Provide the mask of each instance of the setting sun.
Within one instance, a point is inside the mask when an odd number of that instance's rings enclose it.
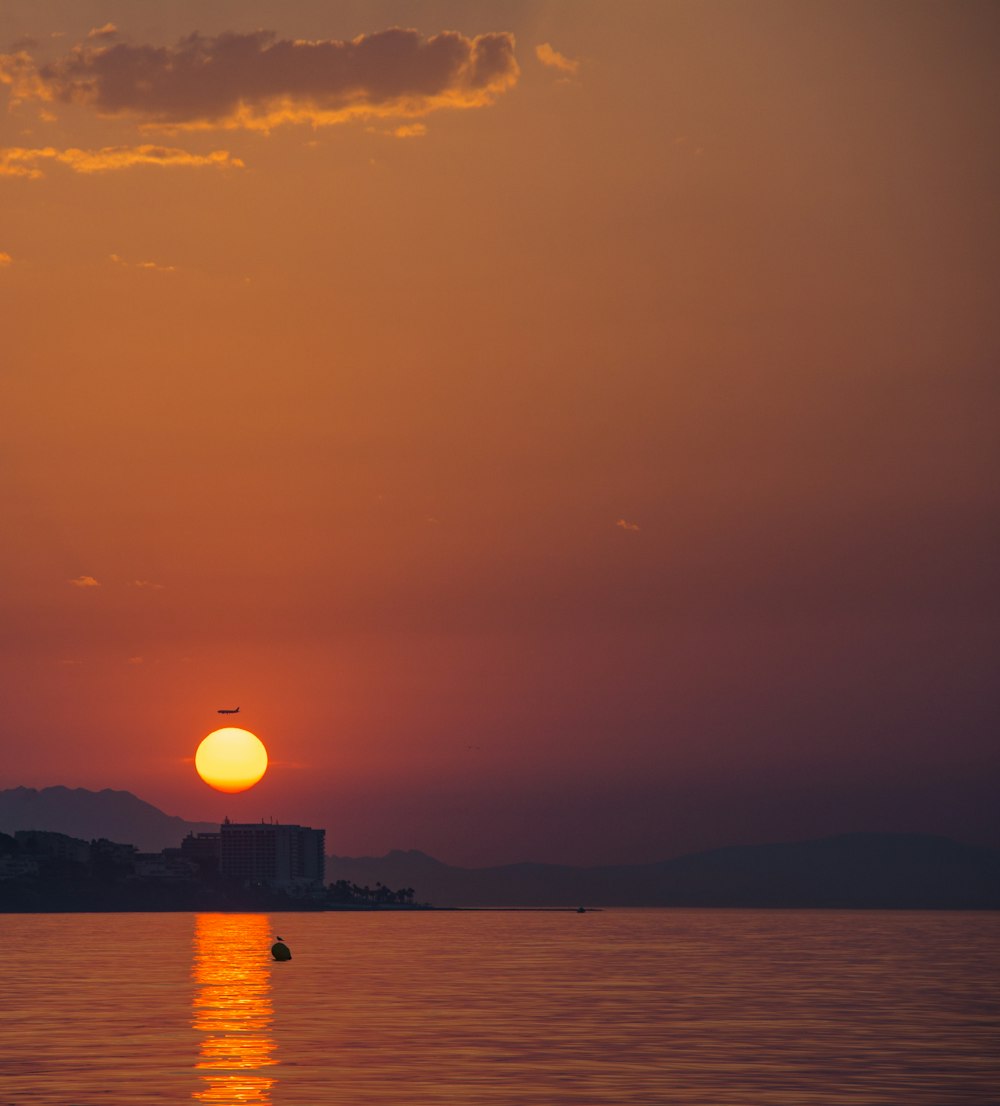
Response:
[[[204,781],[217,790],[229,793],[236,793],[250,788],[261,779],[267,770],[268,760],[266,748],[256,735],[242,728],[226,727],[213,732],[203,739],[196,752],[195,763],[198,773]]]

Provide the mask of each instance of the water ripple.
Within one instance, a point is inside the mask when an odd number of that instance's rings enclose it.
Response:
[[[284,965],[271,961],[272,920],[265,915],[19,915],[5,917],[8,955],[0,1036],[0,1104],[6,1106],[129,1106],[190,1101],[225,1106],[465,1106],[995,1106],[1000,1100],[1000,920],[997,914],[666,910],[562,913],[281,914],[295,958]]]

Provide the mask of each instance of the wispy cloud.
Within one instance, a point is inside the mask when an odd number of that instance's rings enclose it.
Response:
[[[544,65],[570,75],[577,73],[580,67],[580,62],[564,55],[557,51],[548,43],[543,43],[535,47],[536,58]]]
[[[137,268],[142,270],[162,272],[177,272],[177,267],[173,265],[163,265],[157,262],[150,260],[135,262],[130,262],[120,255],[116,253],[112,253],[108,256],[112,262],[122,267],[129,268]],[[134,586],[153,586],[142,582],[136,581]]]
[[[13,100],[86,105],[106,116],[130,116],[143,125],[175,129],[236,128],[266,130],[283,123],[331,124],[358,117],[418,117],[440,108],[472,108],[486,106],[518,80],[513,36],[502,31],[470,37],[449,30],[426,38],[414,30],[394,28],[348,40],[281,40],[273,32],[225,33],[212,37],[194,33],[169,46],[138,45],[108,40],[101,27],[96,38],[80,43],[59,59],[39,66],[27,51],[0,56],[0,80],[11,86]]]
[[[12,256],[8,253],[4,252],[0,252],[0,268],[8,266],[13,262]]]
[[[163,590],[165,585],[146,580],[135,580],[129,585],[135,588],[147,590]]]
[[[0,149],[0,176],[17,176],[37,179],[44,175],[39,165],[48,162],[62,165],[77,173],[87,174],[126,169],[141,166],[155,166],[163,168],[188,167],[243,168],[244,164],[240,159],[232,157],[228,151],[219,150],[203,155],[181,149],[149,144],[134,146],[113,146],[89,150],[76,148],[60,149],[53,147],[24,148],[18,147]]]
[[[132,656],[128,658],[127,663],[130,665],[142,665],[144,662],[144,657],[136,655],[138,656]]]
[[[117,37],[118,33],[118,29],[113,23],[109,22],[100,27],[91,29],[87,35],[87,40],[102,40],[106,41]]]
[[[101,586],[98,580],[89,575],[82,575],[68,581],[73,586],[79,588],[96,588]]]
[[[419,122],[397,126],[392,132],[395,137],[400,138],[422,137],[426,135],[427,131],[427,126]]]
[[[636,523],[627,521],[623,518],[619,518],[616,522],[615,525],[620,528],[627,531],[636,532],[640,531],[640,526]]]

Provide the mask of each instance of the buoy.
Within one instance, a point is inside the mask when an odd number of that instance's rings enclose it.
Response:
[[[291,959],[292,955],[289,947],[285,944],[279,935],[271,948],[272,957],[277,961],[287,961]]]

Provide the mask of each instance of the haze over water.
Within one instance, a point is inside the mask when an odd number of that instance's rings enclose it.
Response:
[[[5,1015],[0,1032],[0,1101],[6,1106],[78,1106],[194,1102],[280,1106],[481,1103],[509,1106],[546,1103],[729,1106],[997,1103],[1000,1084],[1000,917],[995,914],[780,911],[612,911],[586,913],[465,912],[244,915],[26,915],[5,917],[6,946],[21,953],[6,960]],[[294,960],[278,965],[268,958],[275,927],[293,948]]]

